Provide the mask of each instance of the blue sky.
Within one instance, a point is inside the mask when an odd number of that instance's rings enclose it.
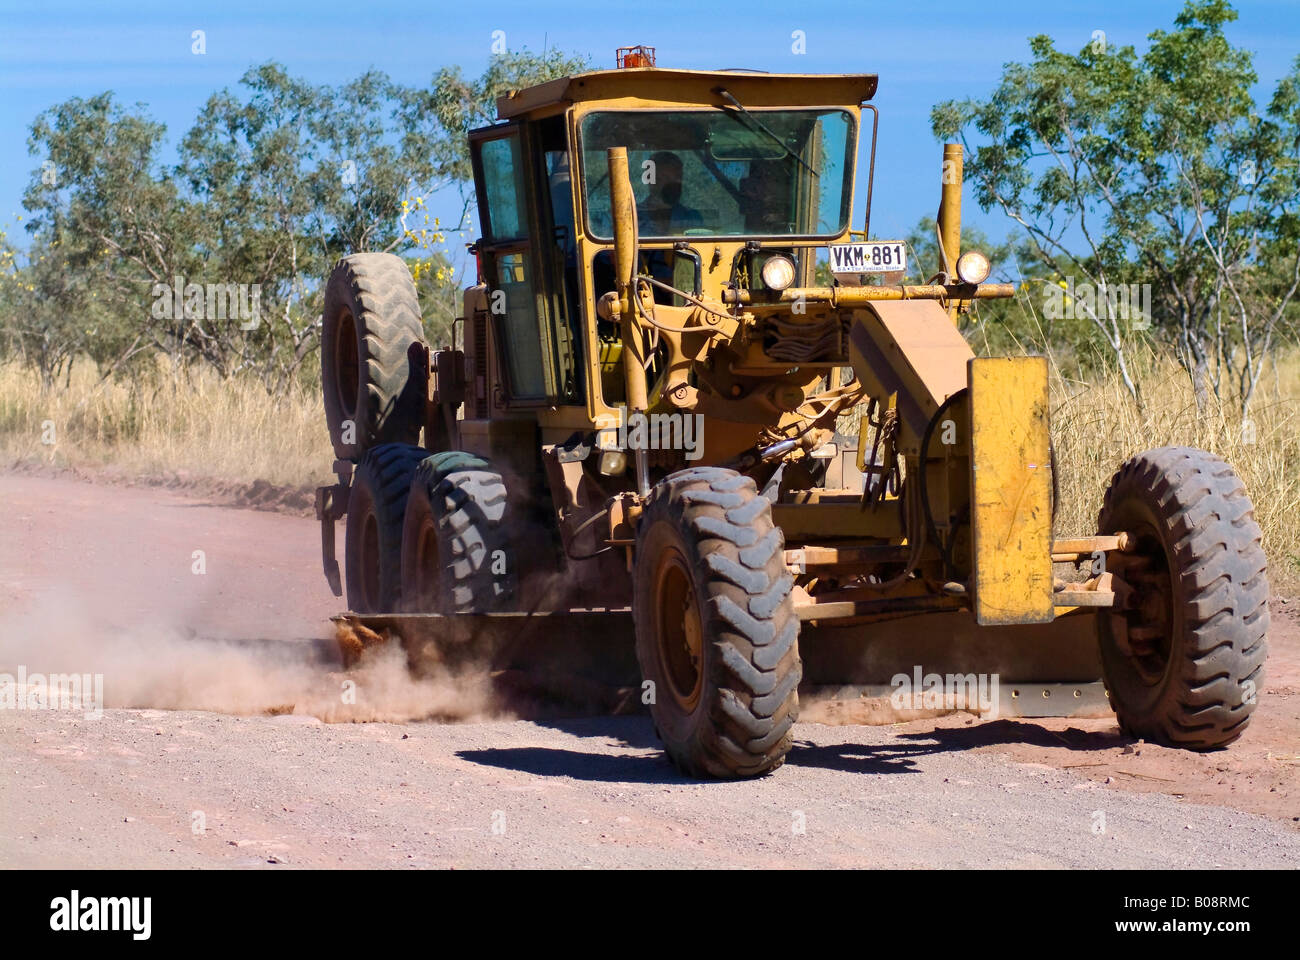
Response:
[[[40,111],[69,97],[112,90],[123,103],[143,103],[176,143],[211,92],[235,84],[248,66],[273,59],[314,83],[339,83],[375,66],[407,84],[427,83],[438,67],[459,63],[470,75],[481,71],[490,53],[493,31],[502,30],[511,49],[552,47],[589,54],[598,67],[612,66],[616,46],[643,42],[657,47],[660,66],[702,69],[732,67],[805,72],[877,72],[881,77],[876,103],[881,112],[872,233],[900,236],[938,204],[940,148],[928,130],[929,108],[944,98],[986,95],[1007,62],[1028,59],[1027,37],[1046,32],[1064,49],[1079,50],[1101,29],[1111,44],[1144,44],[1152,29],[1170,28],[1183,0],[1000,0],[988,3],[893,0],[712,3],[708,0],[669,0],[615,5],[603,0],[468,3],[310,0],[221,2],[64,0],[30,3],[0,0],[0,220],[17,240],[14,218],[22,215],[21,196],[37,160],[26,152],[27,126]],[[1227,29],[1233,42],[1255,52],[1263,100],[1300,50],[1300,0],[1237,0],[1238,20]],[[966,221],[999,238],[1007,228],[1000,213],[980,213],[967,194]],[[207,53],[191,53],[191,32],[205,30]],[[806,35],[806,54],[793,54],[791,35],[797,29]],[[453,218],[459,207],[448,197],[433,208]]]

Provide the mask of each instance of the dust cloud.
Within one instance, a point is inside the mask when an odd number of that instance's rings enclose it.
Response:
[[[79,596],[46,596],[24,605],[26,611],[0,616],[0,676],[0,682],[13,682],[21,666],[26,674],[102,674],[104,707],[210,711],[237,715],[292,714],[316,717],[325,722],[405,722],[425,719],[474,720],[503,716],[493,703],[490,677],[485,669],[470,667],[428,678],[412,676],[403,650],[397,641],[367,647],[356,663],[344,670],[333,640],[237,641],[196,637],[183,624],[162,619],[155,623],[127,626],[105,622]]]

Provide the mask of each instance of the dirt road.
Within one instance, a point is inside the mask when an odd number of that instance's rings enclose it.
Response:
[[[1201,756],[1120,741],[1110,720],[976,723],[962,716],[876,728],[801,724],[787,765],[761,782],[701,783],[680,778],[660,755],[647,718],[635,716],[538,723],[490,717],[491,703],[477,677],[452,683],[411,681],[397,658],[379,657],[357,674],[343,674],[327,655],[328,615],[338,608],[318,571],[318,528],[300,517],[228,508],[163,491],[0,473],[0,612],[0,671],[103,673],[106,710],[97,718],[74,710],[0,709],[0,866],[473,867],[477,866],[1248,867],[1300,865],[1297,795],[1300,633],[1287,605],[1275,607],[1274,659],[1254,726],[1240,747]],[[456,724],[423,720],[432,713],[466,718]]]

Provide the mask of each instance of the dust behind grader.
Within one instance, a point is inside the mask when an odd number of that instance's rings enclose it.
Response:
[[[902,285],[906,245],[868,239],[876,141],[875,75],[802,75],[657,69],[651,48],[620,49],[619,68],[560,78],[499,98],[497,123],[469,134],[480,224],[477,284],[466,289],[451,344],[430,351],[408,267],[393,255],[361,252],[341,259],[328,279],[323,316],[323,393],[339,482],[317,493],[326,577],[350,609],[337,620],[348,638],[400,638],[417,668],[453,670],[469,661],[571,697],[616,690],[648,708],[668,756],[689,775],[731,777],[766,774],[785,760],[801,700],[846,710],[887,697],[895,674],[967,677],[967,708],[976,674],[998,676],[1002,716],[1073,715],[1112,709],[1129,735],[1193,749],[1219,748],[1240,736],[1253,710],[1266,649],[1268,581],[1251,504],[1230,466],[1206,452],[1177,446],[1137,452],[1116,470],[1093,530],[1057,537],[1046,359],[975,357],[956,323],[977,299],[1013,296],[980,252],[961,250],[961,147],[945,145],[936,231],[942,260],[927,284]],[[856,230],[850,219],[857,180],[865,180],[866,221]],[[346,516],[345,581],[335,555],[335,522]]]

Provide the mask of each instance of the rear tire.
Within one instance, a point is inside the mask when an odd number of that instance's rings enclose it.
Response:
[[[404,520],[401,563],[403,593],[410,612],[464,613],[502,610],[515,595],[517,557],[508,534],[507,490],[501,476],[491,470],[487,462],[470,454],[453,451],[428,456],[414,473]]]
[[[401,592],[401,557],[403,522],[410,487],[418,465],[428,457],[428,451],[412,445],[395,443],[373,447],[362,458],[353,478],[348,507],[345,546],[347,602],[351,611],[366,614],[395,612],[398,608]]]
[[[337,458],[355,460],[374,445],[393,442],[417,444],[424,417],[425,378],[411,376],[410,345],[423,342],[424,335],[418,298],[406,263],[396,255],[377,253],[359,253],[340,259],[327,281],[323,310],[321,351],[323,396],[330,436]]]
[[[1230,744],[1242,734],[1254,710],[1262,678],[1268,625],[1266,562],[1251,502],[1231,466],[1212,454],[1192,448],[1168,447],[1147,451],[1126,461],[1111,481],[1097,524],[1102,535],[1124,531],[1138,540],[1133,551],[1111,554],[1112,569],[1136,592],[1121,612],[1098,615],[1098,630],[1104,675],[1121,728],[1133,737],[1198,751]]]
[[[638,529],[634,580],[636,648],[643,678],[653,684],[652,718],[670,759],[688,775],[733,778],[763,775],[781,766],[792,743],[791,729],[798,715],[798,685],[802,672],[797,643],[799,627],[791,596],[793,582],[784,565],[782,532],[772,524],[769,501],[758,494],[752,479],[723,468],[694,468],[671,475],[654,486]]]

